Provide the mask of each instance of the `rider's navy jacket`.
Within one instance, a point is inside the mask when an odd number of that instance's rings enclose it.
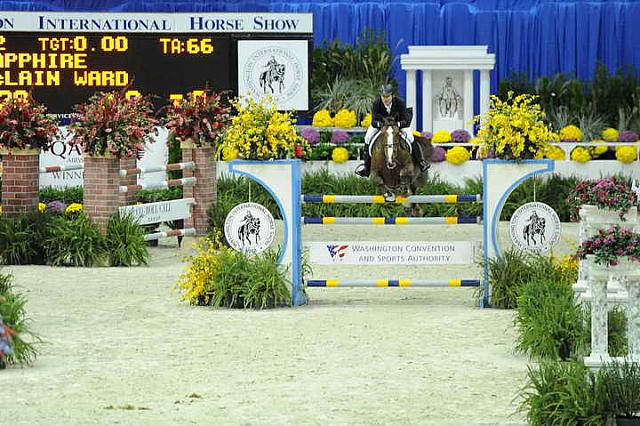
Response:
[[[380,97],[377,97],[373,104],[372,117],[372,127],[381,128],[386,117],[393,116],[395,120],[400,123],[400,128],[407,128],[410,124],[408,118],[406,105],[403,99],[394,95],[392,100],[391,110],[389,114]]]

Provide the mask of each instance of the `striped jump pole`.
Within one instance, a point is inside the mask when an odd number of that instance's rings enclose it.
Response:
[[[119,177],[125,177],[129,175],[134,175],[148,173],[165,171],[188,170],[194,170],[196,166],[194,161],[189,162],[173,163],[165,165],[149,167],[140,167],[129,169],[119,169]]]
[[[363,225],[367,224],[378,225],[404,225],[409,224],[432,225],[447,225],[470,224],[482,224],[481,216],[454,216],[450,217],[302,217],[302,224],[332,225]]]
[[[398,204],[411,203],[421,203],[425,204],[436,203],[445,203],[450,204],[467,202],[478,203],[482,203],[482,196],[479,194],[472,194],[458,195],[454,194],[448,195],[413,195],[406,197],[399,196],[392,200],[386,200],[383,195],[325,195],[303,194],[301,198],[301,202],[308,203],[339,204],[343,203],[366,204],[377,204],[394,203]]]
[[[194,236],[196,236],[196,228],[187,228],[185,229],[181,229],[168,231],[151,233],[144,236],[144,240],[147,241],[156,240],[171,237]]]
[[[134,191],[148,189],[164,189],[170,187],[176,186],[193,185],[197,183],[197,179],[194,177],[189,177],[187,178],[173,179],[162,181],[158,183],[152,184],[143,184],[120,186],[119,189],[119,193],[125,193],[130,191]]]
[[[479,287],[481,282],[477,279],[469,280],[448,279],[440,280],[401,279],[395,280],[343,280],[331,279],[329,280],[309,280],[305,283],[307,287]]]
[[[40,167],[39,170],[40,173],[46,173],[66,171],[81,170],[85,169],[83,164],[70,164],[68,165],[62,165],[54,166]]]

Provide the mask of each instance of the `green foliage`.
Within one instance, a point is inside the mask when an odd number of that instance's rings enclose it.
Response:
[[[168,201],[177,199],[181,199],[183,196],[183,188],[180,186],[175,186],[167,188],[159,189],[151,189],[141,190],[136,192],[136,201],[144,204],[162,201]],[[171,171],[167,173],[172,173]]]
[[[0,216],[0,263],[17,265],[22,264],[42,264],[46,263],[45,249],[45,242],[49,235],[50,231],[50,224],[53,217],[49,214],[37,212],[33,212],[19,217],[6,217]]]
[[[146,242],[144,241],[145,229],[136,223],[131,216],[122,216],[119,214],[114,214],[110,219],[108,225],[105,243],[110,266],[122,266],[147,265],[149,255]]]
[[[105,239],[96,225],[92,223],[88,217],[82,214],[68,220],[62,217],[56,217],[51,224],[51,231],[50,236],[45,244],[47,248],[47,257],[50,263],[55,266],[93,266],[103,259],[106,254],[105,249]]]
[[[606,404],[606,410],[613,415],[623,417],[638,417],[640,412],[640,364],[629,362],[613,362],[601,370],[598,377]]]
[[[68,205],[74,203],[83,204],[83,187],[77,186],[79,187],[71,187],[60,189],[49,187],[40,189],[39,194],[39,198],[40,202],[47,204],[53,201],[60,201]]]

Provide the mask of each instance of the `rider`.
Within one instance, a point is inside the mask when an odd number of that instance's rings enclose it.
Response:
[[[410,118],[404,101],[401,97],[393,95],[393,87],[389,84],[383,84],[380,89],[380,97],[374,101],[372,109],[372,122],[365,135],[364,141],[365,145],[364,150],[364,164],[359,165],[355,173],[362,177],[366,177],[370,176],[371,159],[369,151],[369,145],[379,133],[384,124],[385,118],[393,116],[401,130],[405,139],[412,145],[412,149],[413,157],[417,163],[421,171],[424,172],[430,167],[423,157],[422,146],[414,141],[411,129],[407,128],[410,126]]]

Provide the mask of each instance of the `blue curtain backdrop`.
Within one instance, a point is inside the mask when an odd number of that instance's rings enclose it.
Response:
[[[390,45],[396,55],[406,53],[408,45],[489,45],[489,51],[496,54],[496,67],[492,75],[492,92],[496,91],[498,79],[508,77],[512,71],[527,73],[530,78],[564,72],[582,79],[592,78],[596,61],[604,62],[612,72],[622,65],[633,65],[640,69],[640,32],[636,26],[640,26],[640,0],[571,0],[472,0],[358,1],[243,1],[180,1],[56,0],[0,1],[0,10],[126,12],[307,12],[314,13],[315,44],[319,45],[326,40],[338,39],[343,42],[354,43],[363,29],[369,28],[385,32]],[[398,62],[395,73],[404,91],[404,77]]]

